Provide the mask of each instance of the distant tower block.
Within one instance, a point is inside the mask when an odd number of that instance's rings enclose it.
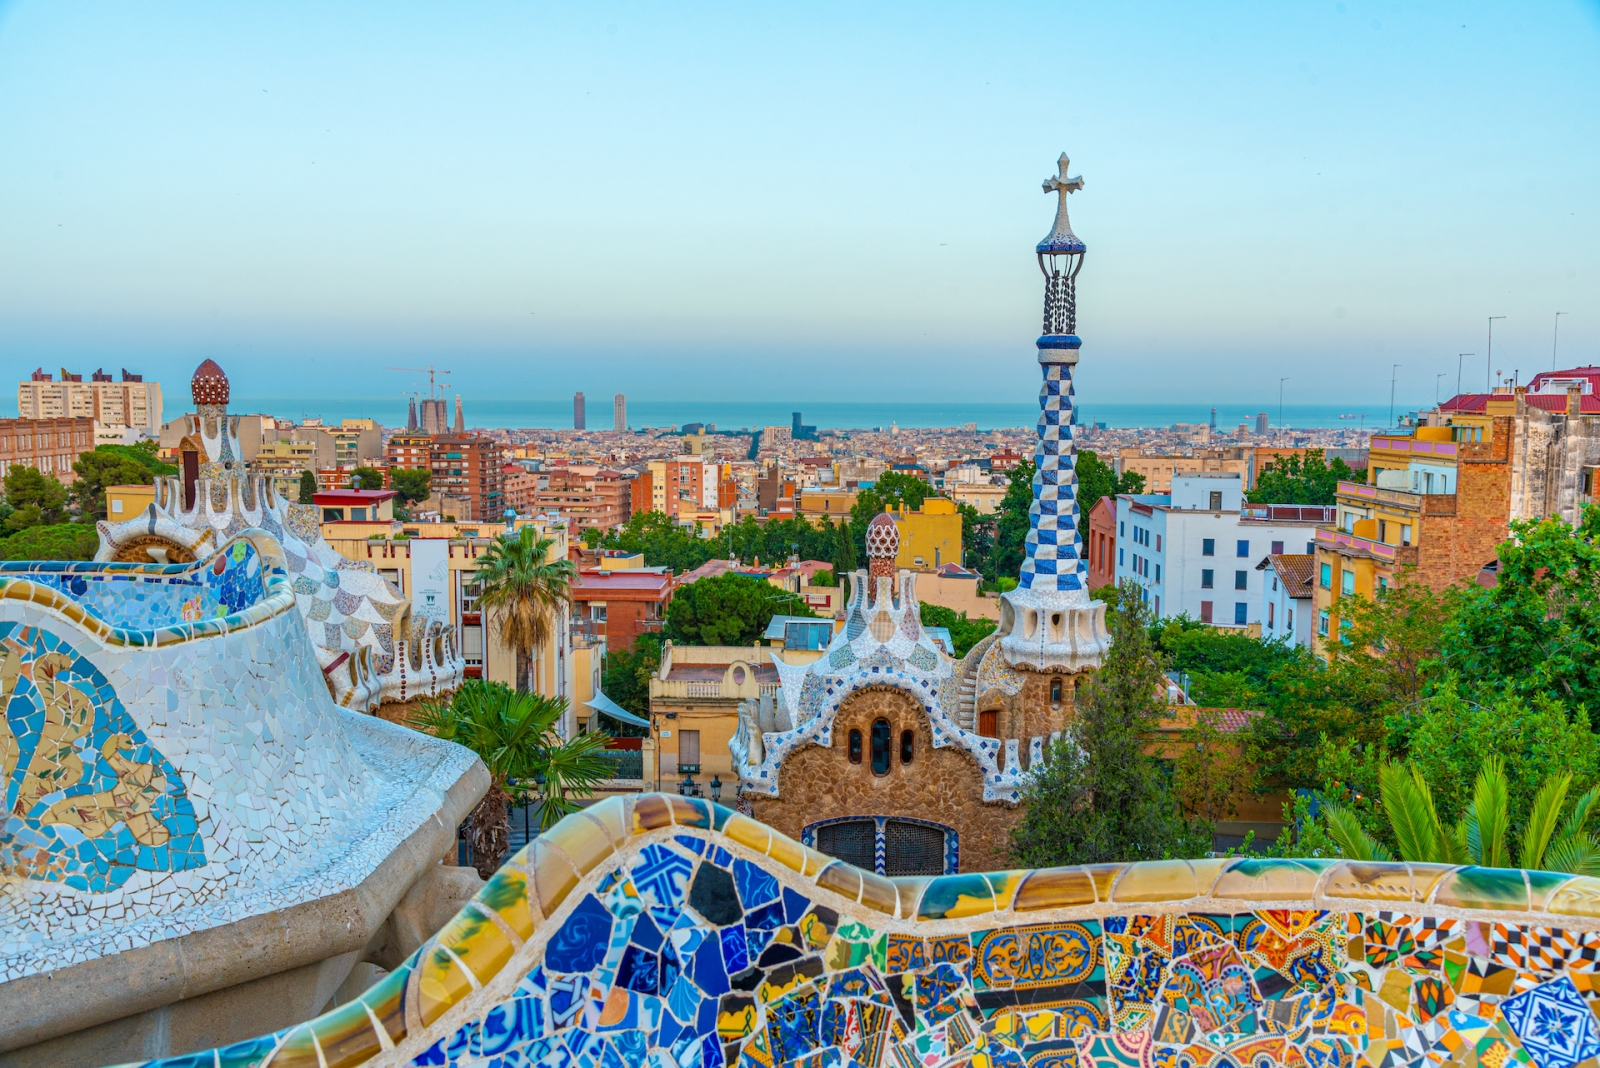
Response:
[[[418,420],[417,399],[413,394],[409,399],[408,408],[407,431],[413,433],[417,431],[419,426]]]
[[[618,392],[614,397],[613,403],[614,417],[614,432],[625,432],[628,428],[625,395]]]
[[[574,394],[574,429],[579,431],[586,430],[586,414],[584,393],[580,391]]]
[[[1080,517],[1076,496],[1073,373],[1082,343],[1076,332],[1076,281],[1087,247],[1070,229],[1067,195],[1084,187],[1082,177],[1068,177],[1069,160],[1064,153],[1058,160],[1059,174],[1044,181],[1044,190],[1059,195],[1055,227],[1036,247],[1037,260],[1046,280],[1042,335],[1036,340],[1037,358],[1042,374],[1029,525],[1017,588],[1002,595],[999,627],[1001,655],[1011,666],[1026,670],[1075,672],[1099,667],[1109,643],[1104,621],[1105,605],[1090,598],[1078,522]]]
[[[1257,413],[1255,421],[1255,434],[1259,436],[1266,436],[1269,430],[1269,419],[1268,414],[1264,412]]]
[[[458,392],[455,399],[454,432],[462,435],[465,431],[464,417],[461,398]]]

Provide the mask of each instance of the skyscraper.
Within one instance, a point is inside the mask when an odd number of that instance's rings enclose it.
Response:
[[[1257,414],[1255,421],[1255,434],[1259,436],[1264,436],[1268,433],[1269,427],[1268,413],[1262,412]]]
[[[1090,598],[1080,535],[1073,423],[1074,396],[1071,377],[1083,342],[1076,334],[1076,280],[1087,246],[1072,232],[1068,217],[1068,195],[1084,187],[1082,177],[1068,177],[1069,158],[1063,153],[1058,161],[1059,175],[1044,181],[1044,190],[1059,195],[1055,227],[1036,247],[1037,260],[1046,280],[1043,334],[1036,341],[1037,359],[1043,373],[1028,532],[1017,587],[1001,597],[1001,656],[1013,667],[1037,672],[1097,669],[1109,645],[1104,619],[1105,605]]]
[[[622,393],[617,393],[614,397],[613,405],[614,409],[614,431],[623,432],[627,430],[626,398]]]
[[[583,392],[575,392],[574,403],[574,430],[586,430],[586,422],[585,399]]]

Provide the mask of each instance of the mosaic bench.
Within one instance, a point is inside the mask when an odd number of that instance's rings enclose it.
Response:
[[[1470,1068],[1594,1066],[1600,1043],[1594,1012],[1600,951],[1600,880],[1548,873],[1423,865],[1241,858],[886,879],[834,860],[711,802],[663,795],[610,799],[568,818],[517,854],[437,937],[359,998],[303,1025],[230,1047],[149,1063],[165,1068],[342,1068],[354,1065],[520,1066],[839,1066],[1026,1068],[1356,1068],[1457,1064]]]

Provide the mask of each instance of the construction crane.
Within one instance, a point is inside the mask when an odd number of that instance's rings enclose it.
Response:
[[[431,365],[425,368],[386,367],[385,370],[419,373],[427,373],[429,377],[429,399],[435,399],[435,375],[448,375],[452,372],[448,370],[440,370]]]

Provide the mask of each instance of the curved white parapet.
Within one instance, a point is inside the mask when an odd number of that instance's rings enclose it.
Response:
[[[998,628],[1002,656],[1010,666],[1040,672],[1058,671],[1072,673],[1099,668],[1110,647],[1110,637],[1105,624],[1105,603],[1092,600],[1081,590],[1066,591],[1019,587],[1001,595],[1001,612]]]
[[[462,800],[444,801],[480,772],[476,756],[463,748],[335,705],[307,636],[283,549],[266,530],[247,528],[198,561],[189,564],[40,562],[0,564],[0,778],[6,790],[4,832],[0,834],[0,1006],[16,1006],[34,978],[345,893],[369,878],[420,827],[439,818],[454,819]],[[5,1043],[53,1012],[84,1026],[126,1014],[135,992],[110,988],[76,993],[72,1004],[34,1006],[27,1020],[0,1019]]]
[[[383,702],[446,694],[461,685],[466,665],[457,649],[453,628],[414,616],[408,601],[366,561],[347,560],[324,541],[314,507],[292,504],[276,494],[268,477],[230,474],[197,480],[192,504],[186,507],[181,482],[174,477],[158,481],[156,501],[138,517],[114,525],[103,521],[98,525],[101,541],[96,560],[107,561],[162,557],[177,545],[196,556],[249,526],[265,529],[281,542],[291,585],[312,646],[337,703],[361,711],[373,711]]]

